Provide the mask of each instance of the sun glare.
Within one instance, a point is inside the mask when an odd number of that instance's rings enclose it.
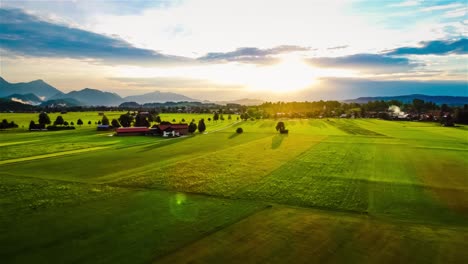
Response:
[[[292,92],[304,89],[309,87],[316,83],[316,79],[317,77],[313,67],[306,64],[301,58],[295,57],[283,57],[280,63],[274,65],[261,67],[257,69],[251,79],[247,80],[247,87],[253,91],[268,91],[278,93]]]

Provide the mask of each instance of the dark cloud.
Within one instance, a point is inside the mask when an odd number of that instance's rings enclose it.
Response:
[[[343,46],[339,46],[327,48],[327,50],[333,50],[340,49],[344,49],[350,46],[346,45],[341,45]]]
[[[409,70],[422,65],[411,62],[408,58],[393,57],[385,55],[379,54],[356,54],[354,55],[345,56],[339,57],[330,57],[314,58],[307,60],[312,64],[316,66],[322,67],[341,68],[354,68],[362,70],[366,70],[374,72],[392,72],[405,70]]]
[[[454,41],[441,41],[437,40],[435,41],[421,42],[421,47],[401,47],[393,50],[383,51],[388,55],[436,55],[459,54],[468,54],[468,39],[464,38]]]
[[[111,37],[79,29],[53,23],[41,20],[18,9],[0,9],[0,48],[17,55],[39,57],[57,57],[78,58],[82,59],[86,58],[97,59],[103,63],[112,64],[129,64],[146,65],[169,64],[184,61],[189,61],[189,59],[180,57],[161,54],[152,50],[136,48],[124,40],[115,37]]]
[[[261,49],[254,47],[247,47],[239,48],[234,51],[222,53],[209,53],[202,57],[197,59],[201,61],[228,62],[238,62],[260,64],[270,64],[278,60],[273,56],[285,53],[300,51],[307,51],[311,48],[291,45],[283,45],[269,49]]]

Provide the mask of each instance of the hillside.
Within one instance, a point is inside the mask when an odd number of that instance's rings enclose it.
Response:
[[[37,105],[43,102],[39,97],[32,93],[27,93],[29,94],[14,94],[4,97],[4,99],[5,99],[18,102],[25,104],[33,105]]]
[[[151,103],[175,102],[186,101],[200,101],[180,94],[169,92],[165,92],[155,91],[153,92],[140,95],[128,96],[123,99],[124,101],[129,102],[136,102],[140,104]]]
[[[57,94],[62,94],[62,92],[56,88],[48,84],[42,80],[37,80],[25,83],[24,82],[18,83],[10,83],[1,77],[0,78],[0,97],[4,97],[9,96],[13,94],[33,94],[40,98],[44,96],[44,99],[48,99],[53,96]]]
[[[92,106],[114,106],[119,105],[122,101],[121,97],[115,93],[105,92],[96,89],[86,88],[79,91],[73,91],[69,93],[65,94],[60,94],[53,97],[54,100],[59,99],[63,99],[70,98],[82,103],[82,104]]]

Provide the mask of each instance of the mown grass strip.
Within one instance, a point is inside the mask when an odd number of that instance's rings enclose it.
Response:
[[[0,147],[7,146],[16,145],[30,143],[39,141],[41,140],[31,140],[27,141],[22,141],[12,142],[0,143]]]
[[[101,147],[95,147],[83,149],[67,151],[55,153],[40,155],[33,156],[21,158],[6,160],[0,161],[0,165],[3,165],[12,163],[16,163],[34,160],[54,157],[68,155],[76,154],[86,152],[108,148],[110,147],[108,146],[105,146]]]

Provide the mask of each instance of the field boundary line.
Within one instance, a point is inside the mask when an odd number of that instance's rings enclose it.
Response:
[[[0,161],[0,165],[29,161],[40,159],[44,159],[49,158],[76,154],[80,153],[109,148],[109,146],[103,146],[99,147],[95,147],[82,149],[67,151],[55,153],[39,155],[20,158],[6,160]]]
[[[37,139],[37,140],[21,141],[12,142],[6,143],[0,143],[0,147],[7,146],[16,145],[28,143],[40,141],[42,140]]]
[[[240,123],[244,121],[238,121],[233,123],[232,123],[224,127],[211,131],[209,131],[202,134],[209,134],[224,130],[235,125]]]

